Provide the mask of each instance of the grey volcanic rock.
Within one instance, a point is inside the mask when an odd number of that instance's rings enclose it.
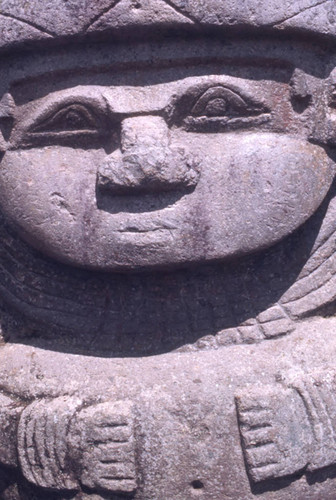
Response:
[[[42,3],[38,0],[30,0],[26,2],[19,0],[2,0],[0,7],[1,36],[0,48],[8,48],[19,43],[36,40],[74,36],[82,36],[86,33],[105,31],[113,33],[121,29],[147,26],[152,27],[179,27],[188,26],[221,27],[224,33],[234,26],[238,26],[292,31],[300,30],[319,34],[336,36],[334,0],[300,0],[295,2],[288,0],[209,0],[200,2],[196,0],[117,0],[90,0],[83,2],[79,0],[47,0]]]
[[[336,239],[336,109],[335,2],[330,0],[271,1],[113,0],[79,2],[75,0],[29,1],[0,1],[0,500],[99,499],[171,500],[208,499],[334,499],[336,470],[336,367],[335,363]]]

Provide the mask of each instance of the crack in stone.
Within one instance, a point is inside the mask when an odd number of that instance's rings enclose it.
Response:
[[[323,0],[318,2],[314,5],[309,6],[296,13],[281,20],[276,22],[277,23],[272,23],[268,26],[272,26],[275,27],[280,25],[304,13],[305,12],[315,8],[326,3],[328,3],[331,1],[329,0]]]
[[[178,7],[171,2],[171,0],[162,0],[177,13],[181,15],[187,19],[191,21],[195,24],[201,24],[199,20],[193,16],[191,16],[188,12],[188,14],[182,9]]]
[[[8,13],[0,12],[0,16],[14,20],[22,23],[27,25],[27,26],[31,27],[40,32],[51,37],[53,37],[57,36],[57,34],[48,30],[45,29],[34,23]]]
[[[199,20],[189,14],[186,14],[183,10],[172,4],[170,0],[163,0],[163,1],[166,5],[174,10],[177,14],[181,15],[186,19],[190,21],[195,24],[200,24]],[[95,16],[93,20],[91,20],[89,24],[84,27],[84,31],[86,31],[91,27],[100,19],[106,14],[117,6],[121,1],[122,0],[116,0],[114,4],[110,5],[105,9]]]
[[[98,13],[83,29],[84,33],[85,32],[91,27],[100,19],[111,10],[117,6],[117,4],[119,4],[121,0],[113,0],[113,2],[107,7]]]

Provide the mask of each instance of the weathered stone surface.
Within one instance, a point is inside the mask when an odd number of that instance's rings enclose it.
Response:
[[[335,355],[336,245],[336,75],[334,2],[317,0],[283,1],[105,0],[100,2],[3,0],[0,4],[0,494],[1,500],[108,499],[161,500],[212,499],[335,499],[336,443]]]
[[[103,0],[98,1],[90,0],[84,2],[77,0],[66,1],[52,0],[44,1],[42,5],[38,0],[31,0],[27,3],[20,0],[2,0],[0,7],[0,23],[2,35],[0,41],[0,47],[6,49],[15,45],[43,39],[71,36],[82,36],[87,33],[107,31],[112,33],[130,27],[149,26],[153,27],[192,26],[221,27],[226,32],[236,26],[243,27],[272,29],[276,31],[281,30],[297,30],[326,35],[336,36],[334,4],[333,0],[302,0],[298,1],[266,0],[210,0],[203,2],[196,0]]]
[[[134,417],[131,403],[122,401],[114,403],[106,402],[82,410],[76,419],[75,426],[72,430],[73,436],[71,441],[72,455],[77,460],[81,484],[94,491],[98,490],[119,493],[134,493],[137,488],[137,475],[135,459],[136,455],[134,429]]]

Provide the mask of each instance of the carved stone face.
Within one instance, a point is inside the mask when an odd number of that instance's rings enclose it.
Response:
[[[68,49],[56,44],[48,50],[7,58],[0,77],[0,487],[0,498],[107,497],[161,498],[268,498],[325,498],[334,497],[335,419],[334,318],[322,318],[334,310],[336,295],[336,187],[335,183],[336,107],[335,80],[331,73],[336,64],[327,47],[320,51],[310,43],[261,38],[216,40],[217,29],[211,30],[209,43],[188,30],[184,41],[144,42],[85,44],[85,31],[119,23],[130,32],[158,16],[166,27],[190,5],[202,19],[235,23],[248,36],[238,12],[246,13],[256,29],[259,14],[271,32],[271,21],[280,28],[306,15],[322,19],[323,29],[330,1],[297,7],[298,2],[240,2],[160,0],[120,1],[83,2],[91,13],[86,21],[75,1],[53,4],[76,13],[73,23],[79,36]],[[24,6],[12,20],[19,23],[33,6]],[[37,32],[38,18],[27,26]]]
[[[109,66],[100,73],[82,72],[74,78],[61,73],[54,79],[46,77],[16,85],[12,92],[15,102],[14,123],[7,150],[2,160],[0,174],[0,207],[23,238],[37,248],[60,261],[94,269],[123,271],[162,267],[226,259],[269,247],[295,230],[314,213],[324,198],[333,179],[335,168],[324,148],[309,141],[312,137],[311,116],[324,117],[324,81],[314,81],[314,91],[319,99],[312,97],[304,110],[293,110],[292,66],[283,61],[270,68],[262,58],[252,67],[238,58],[235,64],[230,63],[177,66],[121,71]]]

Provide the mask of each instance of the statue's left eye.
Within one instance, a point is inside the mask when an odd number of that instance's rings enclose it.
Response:
[[[232,117],[248,115],[251,111],[249,104],[239,95],[231,90],[222,86],[217,86],[207,89],[198,99],[191,111],[192,116],[223,117],[225,116]]]
[[[172,127],[178,127],[190,132],[211,133],[222,132],[253,127],[270,121],[271,116],[270,109],[261,101],[251,96],[245,96],[230,88],[224,85],[217,84],[203,88],[193,87],[181,96],[174,97],[169,105],[166,109],[166,117],[168,124]]]
[[[57,111],[33,127],[30,132],[35,133],[51,132],[55,133],[60,132],[87,131],[97,130],[99,127],[99,120],[92,110],[90,110],[82,104],[71,104]]]

